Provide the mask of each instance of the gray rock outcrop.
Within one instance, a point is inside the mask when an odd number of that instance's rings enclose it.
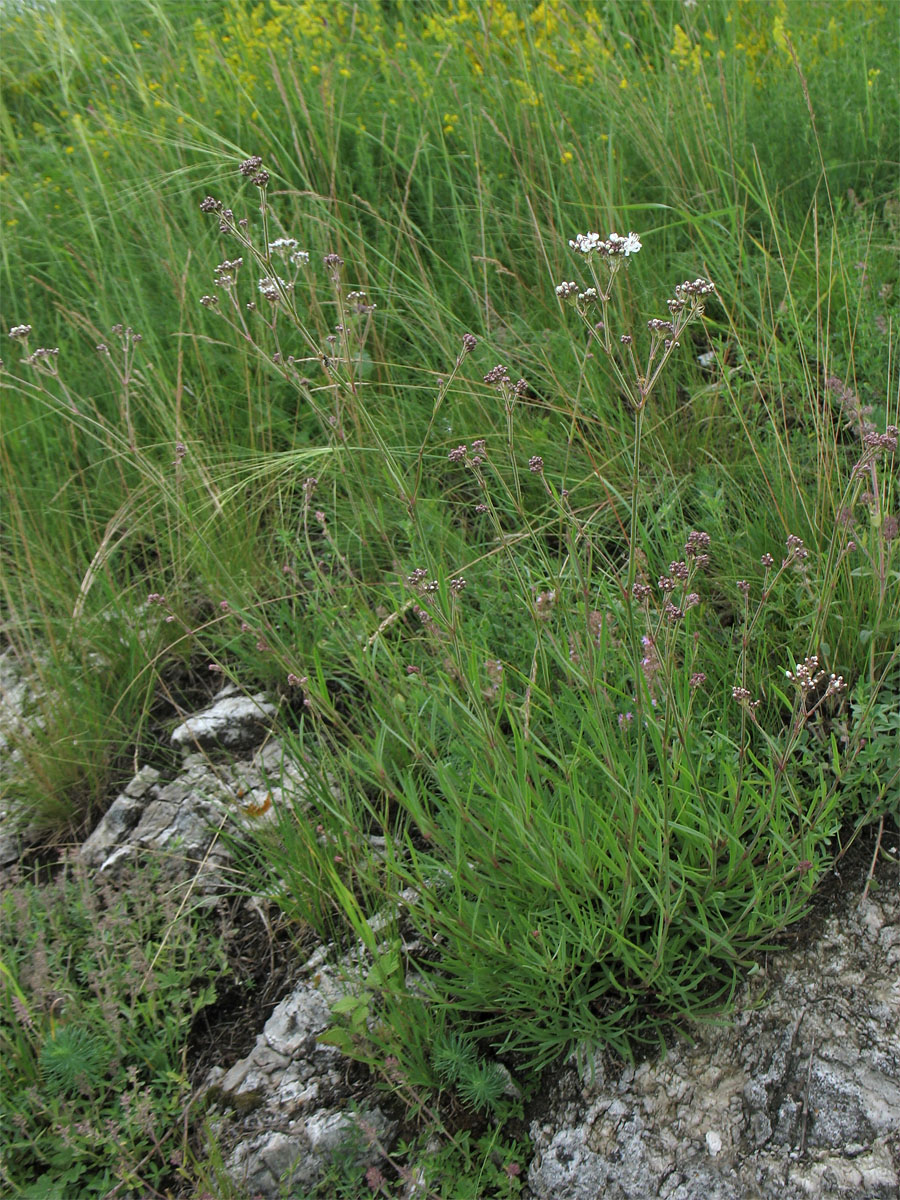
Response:
[[[348,958],[342,968],[327,964],[323,947],[305,965],[300,983],[274,1010],[250,1054],[227,1070],[213,1069],[206,1085],[220,1112],[212,1122],[219,1145],[229,1147],[225,1166],[233,1180],[251,1195],[268,1198],[280,1196],[282,1185],[310,1187],[321,1177],[336,1153],[353,1155],[358,1162],[375,1164],[381,1159],[383,1147],[392,1141],[397,1125],[373,1100],[352,1106],[345,1079],[347,1062],[336,1048],[317,1039],[333,1022],[330,1007],[350,990],[346,970],[354,965]]]
[[[844,896],[821,930],[795,948],[772,956],[747,986],[736,1016],[724,1024],[697,1027],[694,1041],[678,1040],[663,1058],[629,1068],[599,1055],[580,1076],[571,1068],[559,1081],[556,1101],[531,1130],[536,1152],[528,1174],[529,1200],[845,1200],[898,1200],[900,1187],[900,879],[895,866],[881,871],[881,888],[861,902],[859,894]]]
[[[27,811],[9,783],[14,767],[21,762],[21,751],[15,747],[15,735],[30,725],[37,726],[41,723],[38,714],[26,719],[26,712],[40,694],[40,681],[22,666],[14,650],[10,646],[0,654],[0,883],[4,882],[10,871],[17,863],[24,848],[39,838],[41,831],[27,821]]]
[[[161,864],[167,876],[182,878],[194,876],[200,892],[212,893],[225,887],[230,854],[217,832],[230,821],[268,821],[283,803],[302,804],[306,778],[298,763],[285,754],[282,744],[274,739],[257,751],[249,761],[212,762],[202,753],[187,754],[175,779],[164,783],[158,770],[144,766],[117,798],[80,849],[80,858],[88,867],[111,874],[148,856]]]
[[[172,746],[188,751],[210,750],[220,748],[235,751],[244,751],[251,749],[261,741],[269,728],[276,709],[263,692],[249,697],[233,685],[227,685],[217,693],[208,708],[191,715],[172,731],[171,740]]]

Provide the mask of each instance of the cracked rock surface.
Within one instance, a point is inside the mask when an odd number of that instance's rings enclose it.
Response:
[[[877,873],[878,888],[863,898],[864,881],[837,897],[822,929],[809,931],[795,947],[772,956],[746,986],[736,1016],[724,1023],[697,1027],[693,1043],[682,1037],[661,1058],[630,1067],[599,1054],[580,1075],[571,1067],[558,1079],[550,1109],[530,1127],[536,1152],[528,1173],[528,1200],[833,1200],[896,1200],[900,1195],[900,868],[888,865]]]
[[[187,751],[222,748],[241,751],[252,748],[262,740],[276,710],[263,693],[252,696],[243,695],[235,685],[226,685],[215,697],[208,707],[190,716],[173,730],[170,740],[173,746]]]
[[[304,967],[303,979],[272,1013],[250,1054],[226,1071],[215,1068],[206,1082],[221,1113],[214,1125],[220,1145],[230,1146],[225,1164],[230,1176],[252,1196],[279,1197],[282,1185],[309,1186],[317,1181],[336,1152],[351,1149],[361,1163],[378,1163],[380,1154],[374,1142],[389,1146],[398,1126],[373,1102],[347,1107],[346,1061],[335,1047],[318,1042],[318,1036],[332,1023],[331,1005],[346,994],[347,985],[336,967],[324,965],[325,953],[320,948]]]
[[[0,653],[0,794],[4,797],[0,801],[0,883],[2,883],[7,869],[15,865],[32,835],[30,829],[21,827],[18,819],[19,811],[17,799],[9,794],[7,777],[15,761],[21,758],[21,751],[11,748],[10,737],[14,730],[26,724],[25,713],[29,704],[36,697],[38,684],[22,667],[11,647]],[[32,723],[37,722],[40,718],[32,718]]]
[[[230,853],[216,832],[231,820],[267,820],[287,796],[293,798],[304,791],[304,775],[299,765],[285,754],[281,743],[273,739],[246,761],[233,760],[214,764],[202,753],[187,754],[177,776],[169,783],[162,782],[159,770],[144,766],[116,799],[79,851],[85,865],[114,876],[126,863],[132,866],[143,857],[151,857],[163,865],[165,874],[181,878],[196,875],[198,890],[209,894],[225,886]]]

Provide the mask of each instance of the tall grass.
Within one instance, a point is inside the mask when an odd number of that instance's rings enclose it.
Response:
[[[33,327],[8,343],[3,382],[3,638],[39,676],[37,716],[20,740],[14,790],[24,817],[58,838],[86,827],[174,719],[225,679],[279,693],[283,726],[318,781],[315,799],[280,814],[277,840],[246,849],[283,907],[331,936],[365,938],[384,967],[364,992],[367,1019],[334,1037],[368,1062],[398,1061],[416,1086],[442,1086],[427,1039],[478,1038],[482,1054],[516,1050],[515,1068],[538,1067],[583,1040],[607,1040],[625,1052],[676,1017],[724,1003],[755,952],[804,911],[834,857],[863,823],[888,817],[897,789],[898,634],[897,501],[891,429],[900,419],[893,332],[897,309],[897,87],[891,10],[882,4],[550,4],[76,3],[3,9],[3,283],[4,327]],[[644,246],[613,274],[568,247],[577,232],[636,229]],[[700,276],[716,286],[667,349],[645,322],[668,317],[675,285]],[[601,297],[561,305],[556,285],[571,281]],[[397,913],[378,944],[365,923],[379,909]],[[648,395],[643,364],[653,347],[660,377]]]

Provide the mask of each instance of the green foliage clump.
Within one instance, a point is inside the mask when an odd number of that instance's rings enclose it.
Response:
[[[472,1071],[477,1066],[477,1055],[471,1040],[454,1031],[442,1035],[437,1039],[433,1049],[432,1058],[435,1071],[441,1080],[449,1084],[454,1084],[463,1076]]]
[[[21,880],[0,899],[2,938],[0,945],[0,1136],[4,1145],[0,1174],[5,1194],[39,1197],[62,1191],[74,1200],[105,1196],[116,1186],[155,1195],[177,1182],[179,1165],[189,1160],[185,1118],[192,1101],[192,1085],[185,1071],[184,1049],[194,1016],[215,998],[214,974],[225,964],[220,943],[196,914],[182,912],[151,869],[146,867],[124,890],[90,883],[82,871],[68,868],[52,881]]]
[[[92,1081],[103,1074],[112,1058],[112,1047],[105,1044],[100,1037],[86,1029],[75,1026],[63,1025],[54,1030],[41,1047],[38,1062],[41,1075],[48,1088],[62,1096],[90,1088]]]

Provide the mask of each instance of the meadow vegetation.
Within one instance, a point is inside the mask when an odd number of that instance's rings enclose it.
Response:
[[[339,1163],[320,1194],[397,1196],[420,1160],[433,1196],[516,1196],[527,1156],[515,1123],[545,1070],[570,1052],[604,1044],[625,1055],[659,1044],[671,1022],[721,1012],[758,954],[807,912],[820,884],[860,830],[900,818],[900,563],[897,484],[898,144],[897,32],[892,5],[868,0],[667,3],[392,0],[62,0],[2,9],[2,637],[37,680],[27,731],[13,733],[5,800],[41,837],[40,868],[3,897],[1,1055],[7,1076],[0,1181],[16,1195],[192,1195],[225,1187],[192,1133],[203,1121],[186,1083],[185,1030],[215,989],[207,966],[223,953],[220,935],[186,906],[161,909],[167,954],[146,971],[97,979],[85,917],[93,900],[65,857],[142,763],[169,768],[164,731],[227,681],[278,698],[277,732],[308,767],[311,792],[233,841],[238,883],[329,941],[368,948],[367,970],[326,1036],[370,1070],[424,1133],[363,1178]],[[100,1045],[92,1022],[115,988],[152,1047],[135,1053],[117,1025]],[[110,936],[130,945],[148,913],[110,904]],[[67,1129],[58,1098],[83,1106]],[[39,936],[43,970],[27,965]]]

